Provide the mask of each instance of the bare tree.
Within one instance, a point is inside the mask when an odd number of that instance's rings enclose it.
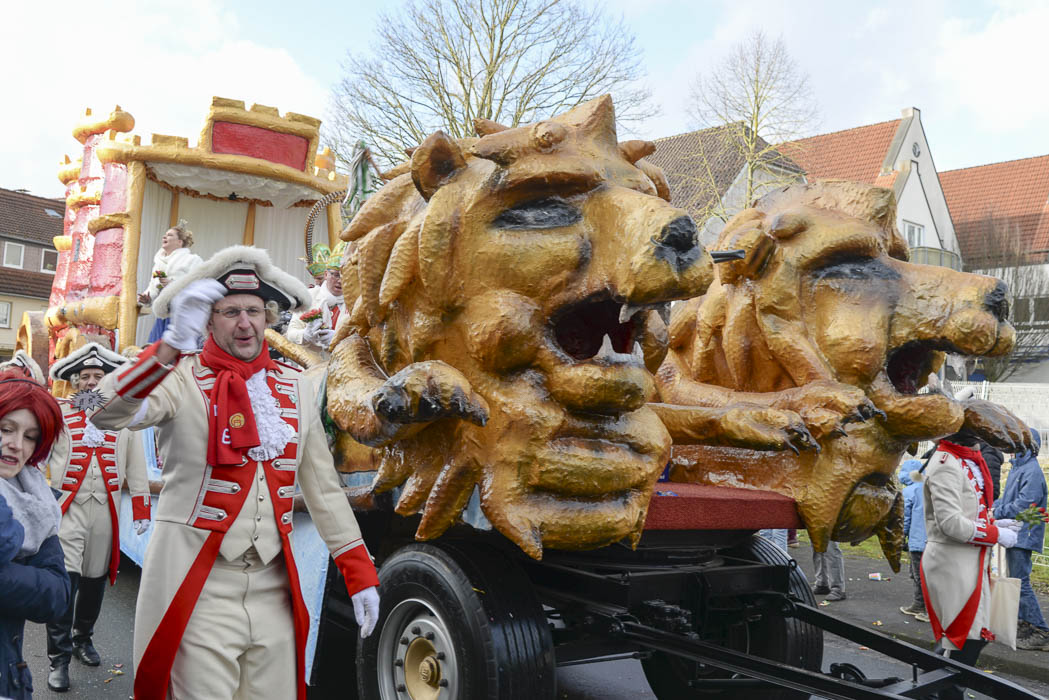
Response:
[[[764,192],[797,181],[801,171],[786,157],[790,152],[774,145],[795,139],[816,127],[818,111],[808,85],[807,75],[798,68],[781,39],[771,41],[758,30],[735,47],[720,63],[695,79],[690,96],[690,115],[698,128],[708,130],[697,132],[695,164],[687,174],[667,173],[692,178],[691,187],[706,193],[707,217],[714,216],[726,221],[742,206],[747,206]],[[746,169],[743,190],[727,200],[723,178],[718,178],[729,161]],[[710,129],[716,129],[717,138],[709,139]]]
[[[634,38],[622,21],[611,21],[601,10],[577,0],[419,0],[380,16],[378,34],[370,54],[348,54],[343,66],[344,74],[332,93],[327,137],[338,155],[349,154],[358,138],[370,144],[386,164],[404,160],[403,148],[415,146],[438,128],[455,137],[473,136],[473,119],[482,118],[513,126],[546,118],[605,93],[613,92],[619,121],[632,121],[651,115],[648,91],[636,84],[642,76],[639,51],[635,48]]]
[[[1017,223],[996,215],[992,210],[986,214],[982,228],[985,234],[979,238],[984,241],[984,250],[967,267],[979,267],[977,271],[1000,278],[1008,287],[1010,318],[1017,331],[1014,349],[1010,355],[996,358],[985,358],[981,361],[987,381],[1006,381],[1027,363],[1049,359],[1049,268],[1046,264],[1045,252],[1032,251],[1030,244]]]

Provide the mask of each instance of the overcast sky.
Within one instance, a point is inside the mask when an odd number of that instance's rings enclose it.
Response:
[[[1049,153],[1049,93],[1045,78],[1049,2],[947,2],[943,0],[858,2],[647,0],[606,0],[607,11],[627,19],[643,51],[648,83],[661,113],[639,127],[641,137],[654,138],[690,130],[686,101],[692,79],[757,28],[782,39],[802,70],[809,74],[822,119],[812,133],[822,133],[898,118],[903,107],[919,107],[935,162],[940,171]],[[86,106],[101,114],[118,104],[136,117],[136,133],[185,135],[195,142],[213,94],[321,117],[327,114],[328,93],[341,74],[340,63],[347,50],[367,50],[380,8],[395,8],[401,2],[322,2],[318,0],[173,0],[138,2],[35,1],[5,4],[0,13],[0,95],[0,185],[52,197],[63,193],[55,174],[61,156],[79,154],[70,130]]]

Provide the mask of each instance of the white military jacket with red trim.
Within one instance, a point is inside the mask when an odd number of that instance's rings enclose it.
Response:
[[[104,504],[111,494],[117,514],[120,506],[121,487],[125,482],[131,495],[134,520],[150,518],[150,500],[145,458],[140,436],[128,431],[97,431],[101,434],[89,434],[85,413],[72,407],[68,401],[60,401],[65,427],[56,441],[48,460],[51,487],[61,491],[59,502],[64,514],[72,502],[83,503],[92,499]],[[118,524],[114,522],[114,531],[118,531]]]
[[[250,458],[250,450],[240,465],[207,465],[208,413],[217,375],[196,356],[181,356],[174,367],[165,365],[156,358],[157,343],[145,349],[136,360],[109,374],[99,387],[106,403],[91,416],[94,424],[108,429],[156,427],[158,443],[164,458],[163,485],[156,511],[156,529],[143,567],[143,588],[135,618],[135,697],[141,700],[164,699],[182,634],[218,555],[231,561],[253,547],[265,563],[282,553],[288,572],[296,652],[297,698],[305,700],[305,644],[310,620],[302,597],[290,542],[293,496],[298,485],[317,530],[329,549],[351,595],[379,582],[334,466],[315,399],[318,389],[297,370],[279,364],[265,372],[269,394],[279,411],[279,418],[292,428],[292,436],[281,453],[261,463]],[[142,596],[149,596],[150,605],[142,606]]]
[[[156,427],[159,449],[164,457],[163,484],[155,519],[224,533],[219,554],[231,561],[253,545],[266,562],[282,551],[282,541],[291,530],[293,497],[297,483],[318,531],[343,574],[350,595],[378,583],[375,570],[365,548],[358,525],[335,470],[315,399],[317,388],[303,378],[300,371],[279,363],[266,377],[282,415],[297,431],[286,452],[262,466],[216,467],[206,464],[209,393],[215,382],[215,373],[203,365],[198,355],[183,355],[173,368],[158,362],[155,344],[147,348],[134,360],[108,375],[99,388],[107,402],[91,416],[94,424],[107,429]],[[267,483],[265,471],[273,475],[270,481],[279,480],[287,483]]]

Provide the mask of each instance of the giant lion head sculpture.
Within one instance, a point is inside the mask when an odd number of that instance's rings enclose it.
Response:
[[[732,219],[719,238],[718,247],[743,248],[747,257],[718,267],[718,279],[704,297],[677,306],[670,326],[670,352],[658,376],[664,402],[716,406],[744,401],[798,412],[822,449],[773,453],[726,447],[674,446],[673,479],[771,489],[794,497],[817,550],[824,550],[829,540],[859,541],[877,532],[889,559],[898,565],[900,502],[892,477],[908,443],[950,435],[965,427],[1007,450],[1030,444],[1030,434],[1019,420],[985,401],[958,402],[940,393],[918,395],[928,375],[941,365],[945,352],[989,356],[1010,352],[1015,332],[1008,322],[1004,285],[994,278],[908,262],[908,247],[895,228],[896,208],[892,191],[858,183],[827,181],[788,187],[770,194]]]
[[[670,436],[646,402],[654,392],[653,374],[666,353],[666,328],[655,307],[702,293],[713,279],[712,257],[700,246],[692,219],[667,203],[666,183],[658,169],[634,164],[653,149],[645,142],[618,143],[611,99],[606,96],[539,124],[510,129],[479,121],[480,138],[455,141],[438,132],[426,140],[382,190],[369,200],[341,236],[350,242],[342,273],[350,320],[339,327],[329,366],[327,408],[339,427],[360,443],[377,448],[376,493],[403,486],[395,509],[402,515],[421,513],[417,538],[434,538],[454,523],[477,486],[483,511],[494,527],[537,558],[545,547],[586,548],[640,535],[652,489],[669,456]]]

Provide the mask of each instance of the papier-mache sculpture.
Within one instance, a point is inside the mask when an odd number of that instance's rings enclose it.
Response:
[[[478,138],[453,140],[438,131],[412,152],[410,162],[387,174],[388,184],[369,199],[341,236],[349,243],[342,272],[349,319],[338,328],[328,369],[327,408],[338,427],[359,443],[377,448],[374,493],[403,486],[395,510],[402,515],[422,513],[416,538],[433,539],[455,522],[477,486],[483,512],[494,527],[535,558],[547,547],[579,549],[639,538],[654,485],[670,457],[670,436],[647,402],[655,396],[653,374],[666,355],[667,330],[658,310],[670,301],[702,295],[713,278],[713,259],[698,243],[695,225],[685,212],[669,205],[666,182],[658,168],[637,161],[654,149],[647,141],[617,142],[612,101],[607,95],[539,124],[510,129],[479,119]],[[794,414],[768,409],[743,425],[747,444],[776,449],[792,429],[804,430]],[[700,409],[714,440],[740,433],[736,414]]]
[[[908,444],[968,430],[1009,451],[1031,447],[1031,435],[1024,424],[999,406],[982,401],[959,402],[939,393],[917,395],[929,374],[941,366],[945,352],[991,357],[1008,353],[1014,342],[1003,284],[994,278],[908,262],[908,248],[895,226],[895,199],[892,191],[858,183],[827,181],[791,186],[769,194],[731,220],[719,238],[718,247],[745,249],[745,258],[718,266],[718,279],[703,297],[678,305],[670,323],[670,352],[657,376],[662,400],[676,404],[722,406],[744,402],[796,411],[822,449],[772,453],[731,447],[675,445],[671,477],[675,480],[766,489],[793,496],[816,549],[823,552],[830,540],[857,542],[877,533],[888,560],[898,570],[903,506],[892,477]],[[857,390],[866,398],[857,405]]]

